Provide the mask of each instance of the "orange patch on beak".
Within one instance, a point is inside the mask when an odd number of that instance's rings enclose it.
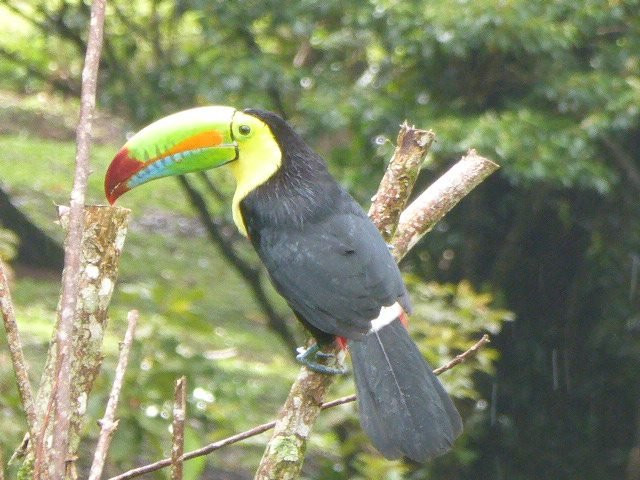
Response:
[[[216,146],[221,144],[223,140],[223,137],[221,133],[215,130],[208,131],[205,131],[192,136],[175,145],[166,151],[162,156],[163,157],[191,150]]]

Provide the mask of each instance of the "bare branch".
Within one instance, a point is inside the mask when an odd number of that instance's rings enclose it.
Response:
[[[4,323],[4,327],[7,335],[7,341],[22,405],[26,413],[29,432],[31,436],[35,437],[36,433],[36,422],[37,420],[34,403],[34,398],[29,378],[28,365],[24,357],[23,351],[12,301],[4,263],[0,259],[0,309],[2,313]]]
[[[129,355],[134,337],[139,314],[137,310],[130,310],[127,316],[128,325],[121,348],[118,362],[112,387],[107,404],[104,417],[99,421],[101,429],[92,464],[89,475],[88,480],[100,480],[104,464],[112,436],[118,425],[118,420],[115,419],[115,414],[121,391],[128,362]]]
[[[183,476],[183,461],[182,457],[184,452],[184,431],[186,416],[186,377],[182,376],[176,383],[174,395],[172,434],[171,471],[171,480],[182,480]]]
[[[187,460],[206,455],[224,447],[263,433],[275,427],[277,421],[272,421],[207,445],[201,448],[187,453],[183,455],[182,459]],[[480,349],[490,341],[488,335],[484,335],[480,340],[466,351],[456,357],[451,361],[444,365],[434,370],[434,375],[439,375],[477,354]],[[160,461],[130,470],[115,477],[112,477],[108,480],[125,480],[156,471],[171,465],[172,459],[168,458]],[[356,399],[356,395],[349,395],[322,404],[320,408],[323,410],[354,402]]]
[[[397,261],[403,258],[408,251],[428,232],[435,226],[437,222],[463,198],[489,175],[499,168],[497,164],[476,154],[475,150],[472,150],[430,186],[404,210],[400,216],[396,234],[392,242],[394,248],[393,254]]]
[[[434,370],[433,372],[435,375],[439,375],[461,363],[465,362],[469,358],[475,356],[480,349],[486,344],[490,343],[490,339],[488,335],[484,334],[482,338],[466,351],[458,355],[448,363]]]
[[[187,460],[206,455],[223,447],[260,434],[272,429],[276,424],[275,420],[258,426],[251,429],[207,445],[201,448],[187,453],[183,455],[182,459]],[[172,459],[167,458],[156,462],[133,469],[111,478],[108,480],[126,480],[170,466]]]
[[[436,136],[431,130],[427,131],[410,126],[405,122],[401,127],[397,139],[397,145],[393,156],[379,185],[377,194],[373,197],[369,215],[375,222],[386,241],[390,241],[395,231],[401,213],[409,197],[420,170],[424,158]]]
[[[77,280],[80,273],[82,232],[84,227],[84,206],[88,177],[90,173],[89,160],[93,114],[95,109],[97,82],[97,76],[103,36],[104,16],[106,0],[94,0],[92,5],[86,56],[82,76],[81,104],[77,135],[76,168],[70,202],[69,228],[65,243],[65,267],[63,272],[60,320],[57,331],[57,356],[56,361],[59,378],[57,388],[52,393],[55,399],[55,409],[52,447],[49,453],[49,461],[48,466],[53,479],[65,479],[71,413],[71,374],[73,350],[72,343],[73,320],[77,301]]]

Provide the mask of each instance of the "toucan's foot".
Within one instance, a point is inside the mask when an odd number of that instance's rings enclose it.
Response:
[[[393,251],[395,248],[395,246],[389,243],[386,244],[389,251]]]
[[[322,351],[318,349],[315,353],[315,357],[319,359],[332,359],[336,358],[336,355],[332,353],[327,353]]]
[[[316,343],[306,350],[302,347],[298,349],[299,353],[296,357],[297,361],[311,370],[319,373],[328,374],[344,374],[349,371],[345,368],[339,368],[327,366],[317,362],[316,359],[324,359],[335,358],[334,354],[322,352],[318,344]]]

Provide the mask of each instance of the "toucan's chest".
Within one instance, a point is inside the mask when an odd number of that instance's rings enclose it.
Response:
[[[249,194],[271,180],[271,179],[282,167],[282,157],[281,152],[275,142],[273,142],[256,151],[245,147],[240,155],[238,160],[230,164],[231,169],[236,181],[236,189],[232,203],[232,212],[234,222],[241,233],[246,236],[248,235],[247,228],[241,211],[240,204]]]
[[[294,177],[289,172],[281,170],[266,182],[254,189],[238,200],[234,210],[234,214],[244,228],[246,233],[254,244],[264,229],[278,230],[290,232],[302,231],[318,223],[328,216],[339,213],[346,206],[350,208],[353,201],[347,194],[328,173],[302,179]]]

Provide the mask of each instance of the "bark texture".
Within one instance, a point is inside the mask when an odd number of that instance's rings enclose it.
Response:
[[[117,275],[119,260],[125,240],[130,211],[122,207],[88,206],[84,210],[84,230],[82,235],[77,305],[73,319],[72,330],[73,357],[71,363],[71,408],[69,422],[69,446],[67,460],[66,478],[76,478],[75,469],[75,457],[78,447],[88,397],[103,360],[102,351],[102,342],[107,322],[107,308],[110,302]],[[36,400],[36,406],[38,430],[45,431],[35,443],[36,448],[48,449],[52,441],[51,406],[49,401],[56,378],[57,337],[55,328]],[[24,462],[23,473],[30,472],[38,474],[32,451]],[[68,207],[60,207],[60,221],[63,227],[68,226]]]
[[[421,165],[435,138],[435,134],[430,130],[421,130],[409,125],[405,122],[401,127],[397,139],[397,145],[393,156],[379,185],[377,193],[373,198],[369,212],[369,216],[375,221],[384,239],[388,242],[392,239],[396,229],[400,215],[405,206],[417,178]]]

